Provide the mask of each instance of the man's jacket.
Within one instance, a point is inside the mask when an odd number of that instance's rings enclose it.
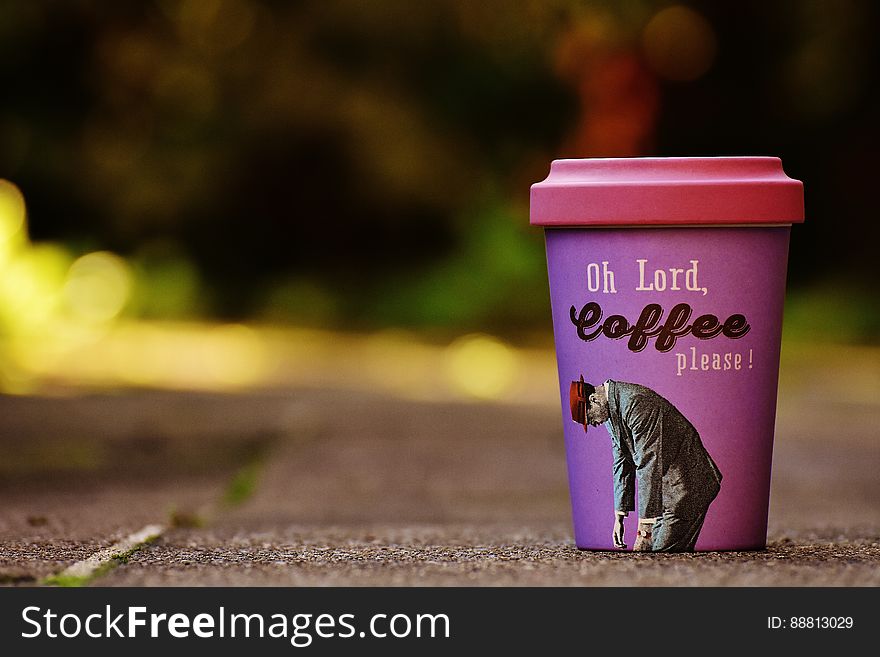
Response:
[[[636,480],[639,496],[639,518],[658,518],[666,511],[680,517],[695,517],[706,510],[719,491],[722,475],[703,445],[697,431],[675,406],[652,390],[640,385],[609,380],[606,384],[609,407],[608,425],[612,438],[615,509],[619,511],[633,511]]]

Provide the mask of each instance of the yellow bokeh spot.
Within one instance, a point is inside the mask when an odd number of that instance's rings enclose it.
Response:
[[[70,261],[66,251],[57,245],[49,244],[42,244],[26,249],[14,255],[4,264],[0,278],[0,317],[6,317],[8,327],[14,333],[32,333],[44,326],[52,317],[55,312],[61,287]]]
[[[23,229],[25,222],[25,204],[23,196],[19,189],[12,182],[0,179],[0,263],[4,260],[4,254],[13,250],[15,246],[24,243],[26,239],[26,235]]]
[[[89,322],[99,323],[109,321],[119,315],[129,298],[132,287],[132,274],[126,262],[116,254],[101,251],[87,254],[76,260],[70,268],[63,290],[63,297],[68,309],[78,319]]]
[[[470,334],[456,340],[446,350],[444,361],[447,378],[455,389],[470,396],[482,399],[495,399],[503,397],[513,387],[519,368],[518,358],[513,349],[495,337],[482,334]]]

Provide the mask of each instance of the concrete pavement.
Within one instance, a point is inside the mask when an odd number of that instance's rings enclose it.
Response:
[[[98,585],[880,585],[880,408],[871,363],[862,358],[798,359],[782,375],[767,552],[664,555],[581,552],[573,546],[558,407],[542,405],[413,402],[367,392],[297,389],[229,395],[135,392],[68,398],[0,398],[0,500],[0,581],[8,585],[31,585],[152,522],[168,527],[162,536],[87,584]],[[68,455],[47,469],[45,455],[54,448]]]

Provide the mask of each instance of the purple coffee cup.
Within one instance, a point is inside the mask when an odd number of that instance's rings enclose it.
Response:
[[[725,157],[556,160],[547,178],[531,187],[531,223],[544,227],[575,541],[580,549],[672,552],[764,549],[766,541],[782,318],[790,226],[803,221],[803,185],[785,175],[778,157]]]

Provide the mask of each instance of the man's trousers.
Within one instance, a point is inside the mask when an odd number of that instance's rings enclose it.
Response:
[[[666,511],[655,523],[652,532],[652,552],[693,552],[706,515],[708,508],[695,518],[683,518]]]

